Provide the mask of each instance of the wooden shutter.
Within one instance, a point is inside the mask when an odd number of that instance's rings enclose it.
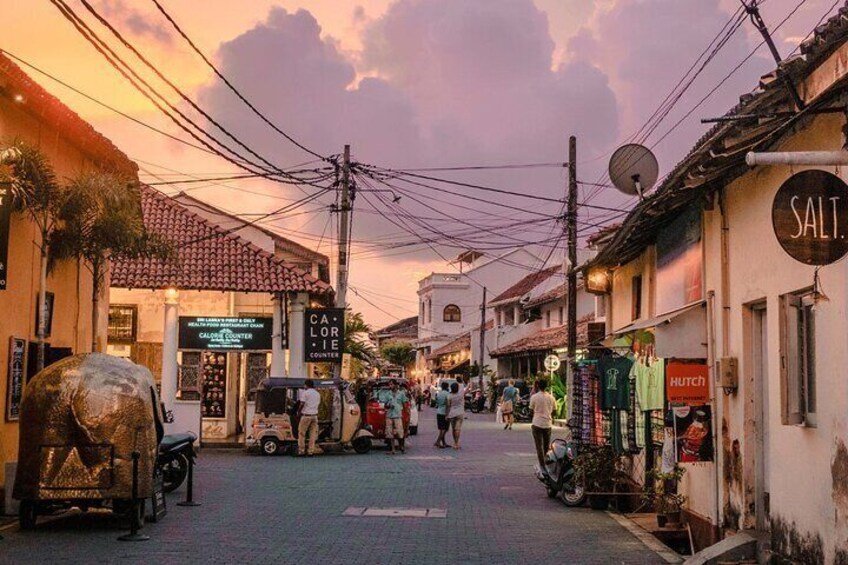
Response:
[[[150,342],[137,342],[131,345],[130,359],[137,364],[147,367],[153,375],[157,383],[161,383],[162,365],[162,343]]]
[[[803,338],[803,318],[801,310],[802,304],[801,298],[795,295],[784,295],[780,297],[781,302],[780,315],[780,333],[781,419],[782,423],[788,425],[804,425],[804,401],[802,381],[803,377],[803,364],[801,342]]]

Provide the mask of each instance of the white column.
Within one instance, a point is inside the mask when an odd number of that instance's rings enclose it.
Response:
[[[520,323],[521,312],[521,308],[519,304],[513,305],[514,321],[513,325],[517,327]]]
[[[272,300],[273,308],[272,352],[270,375],[272,377],[283,377],[287,376],[286,369],[286,352],[283,348],[283,342],[284,318],[286,314],[283,310],[284,299],[280,293],[274,295]]]
[[[304,378],[308,376],[306,373],[306,364],[304,359],[305,349],[305,338],[304,334],[305,328],[305,309],[308,302],[308,293],[297,293],[291,301],[291,314],[289,338],[289,351],[290,355],[289,364],[289,371],[288,375],[294,378]]]
[[[173,412],[177,393],[178,349],[179,292],[174,288],[165,289],[164,318],[164,331],[162,352],[163,356],[162,363],[161,386],[161,402],[165,405],[165,410]]]

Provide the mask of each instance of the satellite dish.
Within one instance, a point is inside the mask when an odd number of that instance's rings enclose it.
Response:
[[[642,196],[646,192],[652,188],[657,181],[659,172],[658,161],[650,149],[638,144],[627,144],[617,149],[610,158],[609,167],[610,178],[615,187],[625,194]]]

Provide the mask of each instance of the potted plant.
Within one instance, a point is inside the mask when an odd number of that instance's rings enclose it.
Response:
[[[575,458],[575,469],[578,474],[582,478],[585,490],[589,493],[589,504],[592,509],[605,510],[609,507],[610,493],[614,490],[618,464],[618,457],[610,446],[588,446]]]
[[[676,465],[669,473],[663,473],[653,469],[648,472],[648,487],[643,496],[643,500],[652,503],[657,514],[657,522],[659,527],[671,526],[675,527],[681,523],[681,510],[687,499],[684,495],[677,493],[677,486],[686,469]]]

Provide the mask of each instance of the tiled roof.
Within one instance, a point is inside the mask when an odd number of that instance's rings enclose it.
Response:
[[[374,332],[375,336],[383,338],[401,337],[408,338],[417,338],[418,334],[418,316],[412,316],[385,327]]]
[[[429,360],[435,359],[441,356],[461,351],[465,349],[470,349],[471,345],[471,332],[479,332],[479,325],[468,332],[462,334],[450,342],[432,352],[427,358]],[[486,322],[485,327],[487,331],[494,329],[494,320],[491,319]]]
[[[32,114],[37,120],[60,132],[82,151],[97,161],[99,166],[132,176],[137,175],[138,167],[107,138],[95,130],[92,126],[37,83],[5,54],[0,51],[0,93],[9,97],[22,96],[20,107],[25,111]]]
[[[593,260],[586,265],[616,266],[633,260],[646,247],[652,243],[658,230],[674,218],[681,210],[750,171],[744,160],[748,151],[766,151],[778,145],[790,134],[809,123],[815,116],[814,110],[829,107],[843,91],[848,78],[844,77],[829,87],[826,92],[800,111],[796,111],[788,90],[779,76],[777,69],[761,77],[756,89],[740,97],[740,102],[727,113],[726,117],[750,115],[775,115],[771,118],[730,119],[718,122],[698,140],[692,149],[672,170],[654,193],[650,194],[629,213],[621,227]],[[848,41],[848,1],[835,15],[814,30],[812,36],[800,45],[801,54],[784,60],[780,65],[780,71],[786,73],[798,84],[813,72],[819,63]],[[786,118],[785,111],[793,112]]]
[[[276,258],[271,254],[204,219],[163,194],[149,187],[142,186],[142,209],[147,229],[170,242],[175,249],[176,257],[167,261],[157,259],[113,260],[111,271],[111,286],[124,288],[164,289],[170,287],[187,290],[208,290],[250,292],[308,292],[314,294],[326,294],[334,292],[330,286],[299,269]]]
[[[520,339],[513,343],[490,352],[490,356],[494,358],[502,356],[523,354],[537,352],[543,352],[566,346],[568,334],[567,324],[558,327],[541,330],[525,338]],[[588,339],[588,324],[595,318],[592,314],[577,321],[577,346],[586,346]]]
[[[548,279],[552,276],[562,271],[562,266],[553,266],[543,270],[534,272],[526,276],[491,300],[492,304],[519,298],[523,296]]]
[[[529,308],[556,300],[564,297],[566,293],[567,285],[564,283],[549,290],[535,298],[529,301],[525,306]],[[578,284],[578,291],[580,287]]]

